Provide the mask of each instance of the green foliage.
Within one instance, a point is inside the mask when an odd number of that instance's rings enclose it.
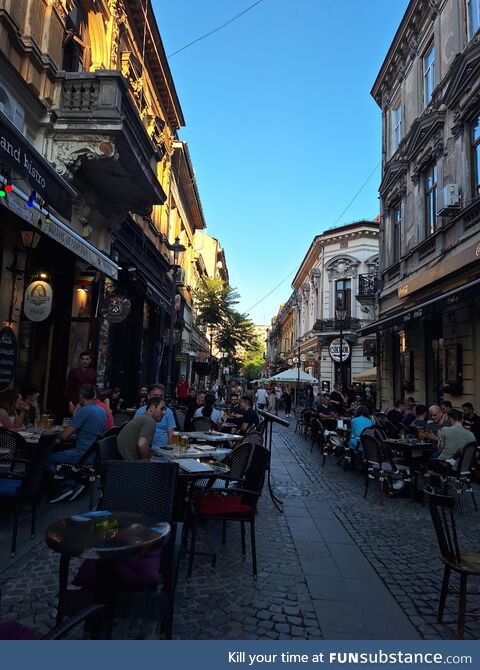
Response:
[[[261,372],[264,365],[264,359],[263,354],[264,348],[258,337],[255,337],[249,350],[246,351],[241,366],[241,374],[249,381],[257,379],[261,376]]]
[[[235,289],[231,288],[221,278],[208,278],[207,276],[194,292],[194,299],[198,317],[207,325],[212,328],[216,329],[227,321],[229,316],[230,312],[238,302],[239,296]]]
[[[255,336],[252,321],[245,315],[240,313],[231,308],[227,313],[227,317],[218,330],[215,340],[215,344],[219,350],[228,353],[226,354],[233,357],[238,354],[238,350],[242,348],[247,350],[251,348],[255,339]]]

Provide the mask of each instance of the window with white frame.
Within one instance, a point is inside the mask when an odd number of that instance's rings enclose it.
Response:
[[[435,60],[435,47],[433,41],[432,43],[426,52],[423,59],[423,73],[424,95],[424,105],[427,106],[431,100],[436,83]]]
[[[438,173],[436,164],[432,164],[425,172],[425,236],[427,237],[431,235],[436,231],[437,225],[437,193]]]
[[[393,209],[391,214],[392,218],[392,261],[394,262],[398,261],[401,257],[401,244],[402,222],[402,206],[399,202]]]
[[[391,154],[393,155],[398,147],[402,138],[402,109],[400,101],[397,105],[392,108],[391,113]]]
[[[473,38],[480,26],[479,22],[480,14],[480,0],[466,0],[467,18],[467,26],[468,36],[469,40]]]

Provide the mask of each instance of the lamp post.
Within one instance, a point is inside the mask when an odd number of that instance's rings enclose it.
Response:
[[[177,276],[177,272],[179,267],[180,257],[186,250],[184,246],[180,244],[180,238],[176,237],[174,244],[167,243],[167,248],[173,252],[172,277],[171,315],[168,339],[168,355],[167,370],[166,399],[167,403],[171,401],[173,395],[172,390],[173,360],[174,350],[174,331],[176,316],[176,310]]]
[[[339,369],[340,385],[343,389],[343,330],[345,322],[346,316],[346,310],[343,305],[343,303],[339,303],[335,311],[336,319],[339,323],[339,327],[340,333],[339,332],[340,346],[340,354]]]
[[[298,406],[298,392],[300,380],[300,369],[301,365],[306,359],[305,354],[300,354],[300,340],[297,343],[297,354],[290,360],[293,364],[297,365],[297,381],[295,395],[295,406]]]

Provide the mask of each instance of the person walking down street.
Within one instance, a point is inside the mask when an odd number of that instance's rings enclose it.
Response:
[[[119,434],[117,438],[118,450],[123,459],[129,461],[150,459],[152,454],[151,447],[155,434],[157,423],[161,421],[164,415],[166,408],[165,402],[159,398],[153,397],[147,401],[145,412],[129,421]]]
[[[277,416],[279,411],[283,393],[282,389],[278,386],[275,389],[275,394],[276,398],[275,405],[275,412]]]
[[[185,404],[184,402],[188,396],[189,390],[189,385],[186,379],[186,375],[181,375],[179,380],[175,388],[175,396],[179,403],[180,404]]]
[[[79,357],[79,367],[70,370],[67,377],[66,388],[66,395],[70,414],[73,414],[75,408],[79,402],[79,393],[80,387],[86,384],[96,386],[97,377],[95,369],[92,366],[92,357],[89,351],[83,351]]]
[[[309,386],[305,389],[305,408],[311,409],[313,408],[314,400],[313,387]]]
[[[257,408],[261,410],[264,410],[268,402],[268,394],[266,390],[262,385],[261,387],[259,387],[255,394],[256,404],[257,404]]]
[[[285,413],[286,417],[290,417],[292,405],[292,398],[291,389],[287,386],[284,390],[283,395],[283,399],[285,407]]]
[[[268,396],[267,412],[273,413],[275,412],[276,404],[276,394],[275,389],[273,386],[269,391]]]

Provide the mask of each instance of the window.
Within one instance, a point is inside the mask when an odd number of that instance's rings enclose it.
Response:
[[[426,237],[433,234],[436,230],[436,221],[437,217],[436,213],[437,209],[437,181],[438,177],[437,172],[437,166],[433,164],[427,171],[425,175],[425,203],[426,207],[425,218],[425,233]]]
[[[480,0],[467,0],[467,24],[468,38],[471,39],[479,29],[480,1]]]
[[[342,308],[346,310],[346,319],[351,317],[351,279],[342,279],[336,281],[335,304],[335,310]]]
[[[391,110],[391,155],[395,152],[399,145],[402,138],[402,110],[400,102],[398,105]]]
[[[398,204],[394,209],[392,213],[392,257],[393,262],[398,261],[401,257],[401,231],[402,211],[401,204]]]
[[[427,106],[431,100],[436,83],[435,68],[435,50],[433,42],[427,51],[423,59],[424,96],[424,105]]]
[[[81,9],[77,1],[66,18],[66,32],[64,40],[64,48],[62,69],[68,72],[80,72],[88,69],[86,42],[86,18],[83,9]]]
[[[473,196],[480,195],[480,116],[477,116],[473,123],[471,135],[472,149],[472,168]]]

